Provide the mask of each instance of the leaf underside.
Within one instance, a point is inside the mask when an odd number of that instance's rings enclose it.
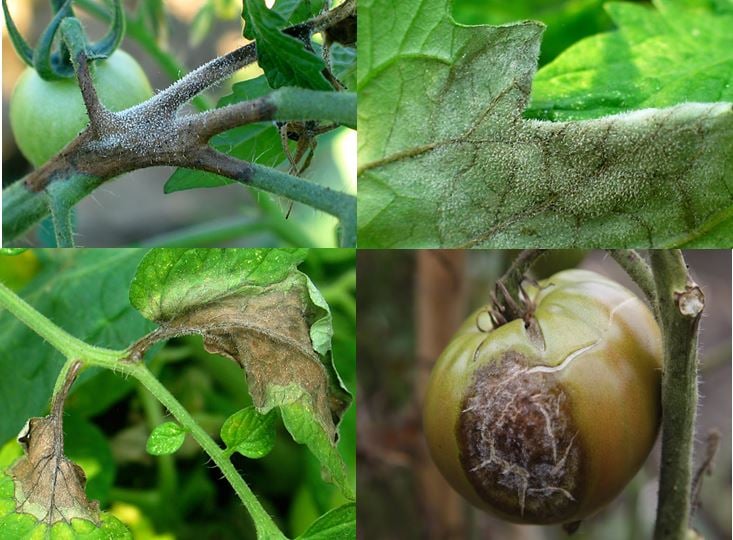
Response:
[[[550,122],[523,118],[536,68],[543,25],[529,21],[506,26],[462,27],[447,15],[445,0],[394,3],[386,0],[371,0],[360,4],[359,34],[375,47],[360,51],[358,68],[360,169],[359,242],[364,247],[578,247],[671,246],[702,238],[709,231],[715,231],[716,238],[733,245],[733,231],[721,231],[719,226],[733,215],[733,110],[730,103],[685,103],[665,109],[651,109],[577,122]]]

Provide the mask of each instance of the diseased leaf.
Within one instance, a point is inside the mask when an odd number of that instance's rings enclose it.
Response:
[[[152,455],[165,455],[175,453],[182,445],[185,439],[186,432],[181,426],[174,422],[167,422],[155,427],[148,439],[146,445],[146,451]]]
[[[20,291],[20,295],[35,308],[75,337],[97,346],[118,349],[123,348],[153,328],[129,303],[127,292],[136,267],[145,253],[145,250],[95,250],[77,249],[73,250],[36,250],[32,252],[39,270],[30,282]],[[5,310],[0,310],[0,420],[0,443],[17,435],[27,418],[42,414],[64,358],[29,328]],[[0,255],[0,266],[6,263]],[[82,379],[93,375],[84,373]]]
[[[579,42],[564,52],[561,56],[538,72],[533,84],[532,102],[527,112],[529,117],[559,120],[589,119],[639,108],[672,106],[687,101],[708,102],[733,100],[733,13],[729,3],[727,11],[711,2],[685,2],[678,0],[655,0],[652,7],[645,4],[614,2],[606,4],[606,9],[619,30],[594,36]]]
[[[254,406],[263,415],[280,406],[285,425],[295,440],[307,445],[320,461],[327,476],[347,494],[351,495],[343,461],[336,450],[337,426],[351,399],[333,366],[331,355],[331,316],[327,305],[307,276],[296,269],[308,251],[300,249],[253,249],[239,250],[157,249],[150,252],[141,263],[130,290],[130,301],[147,317],[162,325],[133,348],[133,358],[138,357],[155,341],[185,334],[200,334],[207,350],[232,359],[244,369]]]
[[[271,451],[275,443],[275,424],[276,416],[273,410],[266,414],[261,414],[253,407],[247,407],[230,416],[224,423],[221,429],[221,437],[227,448],[238,452],[247,457],[255,459],[263,457]]]
[[[63,387],[55,394],[50,414],[46,417],[29,419],[15,441],[4,445],[0,451],[0,530],[3,538],[22,538],[35,539],[48,538],[70,540],[103,540],[130,539],[131,535],[124,525],[112,516],[100,513],[98,502],[88,500],[85,492],[86,478],[84,470],[64,455],[64,402],[81,366],[81,362],[76,361],[69,369]],[[85,428],[78,424],[71,431],[77,435],[83,434]],[[16,459],[21,448],[22,457]]]
[[[649,109],[580,122],[549,122],[522,118],[536,66],[543,25],[529,22],[497,27],[460,27],[446,13],[446,0],[407,1],[370,0],[360,3],[359,34],[374,47],[360,51],[358,67],[359,115],[359,242],[362,247],[581,247],[671,246],[696,238],[728,214],[733,206],[733,110],[730,103],[685,103],[666,109]],[[727,244],[733,244],[733,230],[725,234]]]
[[[334,509],[319,517],[308,529],[305,533],[298,537],[298,540],[353,540],[356,536],[356,506],[352,502]]]
[[[303,42],[280,31],[287,26],[287,21],[275,11],[267,8],[263,0],[244,0],[245,8],[243,14],[245,21],[244,35],[250,39],[256,39],[258,63],[263,70],[272,88],[279,88],[283,86],[296,86],[318,90],[333,90],[321,72],[325,67],[323,61],[312,52],[307,50]]]
[[[58,523],[70,524],[73,519],[83,519],[100,526],[99,506],[97,502],[88,500],[85,492],[86,478],[83,469],[64,456],[63,403],[82,363],[76,361],[69,371],[64,386],[54,397],[51,414],[45,417],[30,418],[16,439],[23,447],[24,455],[8,469],[14,485],[12,494],[15,502],[14,512],[32,515],[37,522],[52,526]]]

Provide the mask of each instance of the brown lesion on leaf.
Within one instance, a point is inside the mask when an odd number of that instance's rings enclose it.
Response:
[[[499,361],[478,369],[464,403],[457,429],[461,463],[468,479],[479,496],[491,506],[509,515],[518,516],[527,522],[546,523],[571,519],[579,507],[579,497],[582,487],[582,451],[576,428],[573,424],[569,397],[556,382],[552,373],[531,372],[524,356],[514,352],[507,352]]]
[[[132,361],[141,360],[146,350],[157,341],[177,336],[197,334],[202,336],[207,351],[230,358],[243,368],[254,405],[259,408],[267,405],[269,391],[298,385],[310,399],[315,415],[333,442],[337,439],[336,427],[350,402],[350,396],[340,388],[335,373],[331,373],[313,347],[310,334],[310,327],[316,315],[304,288],[294,283],[288,288],[278,283],[257,291],[231,295],[191,310],[166,323],[157,330],[142,339],[132,347],[128,358]]]
[[[87,498],[85,493],[86,477],[82,469],[64,456],[63,421],[63,403],[80,366],[79,361],[70,369],[65,385],[55,398],[51,413],[46,417],[30,419],[17,438],[24,448],[25,454],[10,470],[15,486],[16,512],[33,514],[39,521],[51,526],[58,522],[70,523],[72,519],[79,518],[88,520],[99,525],[99,512],[98,503]]]

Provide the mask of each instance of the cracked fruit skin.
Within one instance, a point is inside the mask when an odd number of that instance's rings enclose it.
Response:
[[[526,291],[535,304],[534,319],[526,329],[524,320],[515,320],[492,330],[486,306],[474,313],[463,324],[432,369],[423,412],[424,430],[432,457],[448,482],[472,504],[511,522],[534,524],[560,524],[582,520],[600,509],[618,495],[643,464],[655,441],[661,416],[660,397],[662,349],[660,329],[648,307],[628,289],[591,271],[571,270],[560,272]]]
[[[35,167],[40,166],[56,154],[82,131],[88,125],[88,117],[76,78],[49,81],[43,80],[33,68],[27,67],[19,78],[12,93],[9,108],[11,128],[20,151]],[[141,103],[152,96],[152,89],[144,72],[135,59],[122,50],[117,50],[108,59],[92,62],[93,79],[100,101],[111,111],[120,111]]]

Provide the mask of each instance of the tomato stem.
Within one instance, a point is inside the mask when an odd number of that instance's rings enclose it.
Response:
[[[650,265],[639,254],[636,250],[608,250],[608,252],[625,271],[633,281],[637,284],[644,294],[652,307],[656,318],[659,320],[659,308],[657,298],[656,286]]]
[[[652,250],[650,256],[651,266],[656,287],[656,294],[664,346],[664,367],[662,383],[662,447],[659,495],[654,536],[656,540],[687,538],[691,504],[692,460],[698,395],[697,388],[697,371],[698,367],[697,346],[699,323],[704,305],[704,298],[700,289],[690,278],[681,250]]]

